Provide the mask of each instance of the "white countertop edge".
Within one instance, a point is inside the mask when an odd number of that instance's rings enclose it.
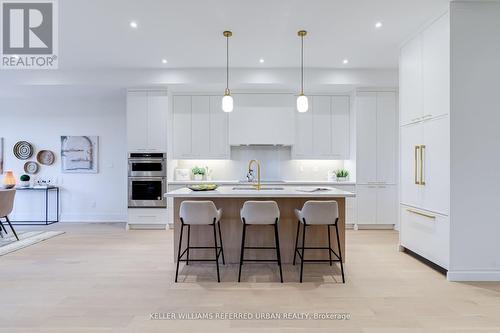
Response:
[[[335,188],[330,188],[330,191],[306,192],[298,191],[299,187],[287,188],[283,190],[234,190],[229,186],[224,186],[212,191],[193,191],[187,188],[181,188],[164,194],[164,197],[181,198],[192,198],[196,197],[209,198],[270,198],[339,198],[356,197],[355,193],[350,192]]]

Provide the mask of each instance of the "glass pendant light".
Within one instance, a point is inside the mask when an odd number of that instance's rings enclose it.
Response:
[[[303,40],[306,35],[307,35],[307,31],[303,30],[299,30],[301,31],[298,31],[298,35],[301,39],[301,88],[299,96],[297,98],[297,108],[298,112],[307,112],[308,110],[308,100],[307,96],[304,95],[304,44]]]
[[[229,39],[232,35],[232,31],[224,31],[222,36],[226,37],[226,87],[223,98],[222,99],[222,110],[225,112],[232,112],[234,107],[233,98],[230,91],[229,86]]]

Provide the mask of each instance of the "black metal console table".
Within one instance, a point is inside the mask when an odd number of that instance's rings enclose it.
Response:
[[[13,225],[48,225],[59,222],[59,187],[55,186],[50,186],[46,187],[25,187],[27,188],[20,187],[16,188],[16,191],[36,191],[44,193],[45,213],[45,220],[35,220],[27,221],[15,220],[11,220]],[[56,206],[55,219],[49,219],[49,196],[50,192],[55,192],[56,198],[55,202]]]

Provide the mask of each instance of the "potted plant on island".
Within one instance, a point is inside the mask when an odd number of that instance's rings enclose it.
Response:
[[[348,171],[344,169],[340,169],[335,171],[336,177],[339,182],[342,181],[347,181],[349,177],[349,171]]]
[[[204,176],[206,172],[204,168],[202,168],[195,166],[196,167],[192,168],[192,171],[194,178],[195,181],[202,181]]]
[[[30,185],[30,181],[31,179],[29,175],[25,174],[24,174],[20,176],[20,186],[23,187],[29,187]]]

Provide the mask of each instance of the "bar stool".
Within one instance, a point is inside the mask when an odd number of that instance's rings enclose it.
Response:
[[[240,282],[243,262],[277,262],[279,267],[281,284],[283,282],[282,269],[280,252],[280,248],[278,230],[278,225],[280,213],[277,203],[274,201],[246,201],[243,206],[240,212],[241,218],[243,225],[242,239],[240,257],[238,282]],[[246,247],[245,244],[246,228],[251,225],[273,225],[275,237],[275,247]],[[277,258],[274,260],[261,259],[249,260],[244,259],[244,249],[275,249]]]
[[[221,254],[222,256],[223,265],[225,262],[220,224],[222,210],[216,208],[215,204],[211,201],[183,201],[180,206],[180,214],[181,228],[178,249],[176,273],[175,278],[175,282],[177,282],[180,261],[185,261],[188,266],[190,261],[215,261],[217,269],[217,279],[220,283],[219,263],[218,260]],[[213,225],[214,246],[190,246],[190,233],[191,225]],[[190,249],[214,249],[215,253],[215,259],[189,259],[189,253]],[[187,241],[187,246],[184,251],[181,252],[182,241],[184,226],[187,226],[188,230]],[[217,239],[217,226],[220,243],[218,247]],[[186,259],[181,258],[186,254]]]
[[[295,209],[295,214],[298,220],[293,265],[295,265],[297,253],[301,259],[300,280],[302,284],[303,276],[303,266],[304,262],[329,262],[331,267],[333,262],[339,262],[341,270],[343,284],[345,282],[342,254],[339,237],[338,224],[339,214],[338,209],[338,205],[336,201],[308,201],[304,203],[302,210]],[[327,226],[328,236],[328,247],[305,247],[305,241],[306,227],[311,226],[312,225],[323,225]],[[329,260],[304,260],[304,249],[327,249],[329,252]],[[330,226],[335,226],[338,249],[338,254],[331,248]],[[303,225],[302,238],[302,246],[298,249],[298,242],[300,227],[301,223]],[[338,259],[332,259],[332,252],[337,258]]]

